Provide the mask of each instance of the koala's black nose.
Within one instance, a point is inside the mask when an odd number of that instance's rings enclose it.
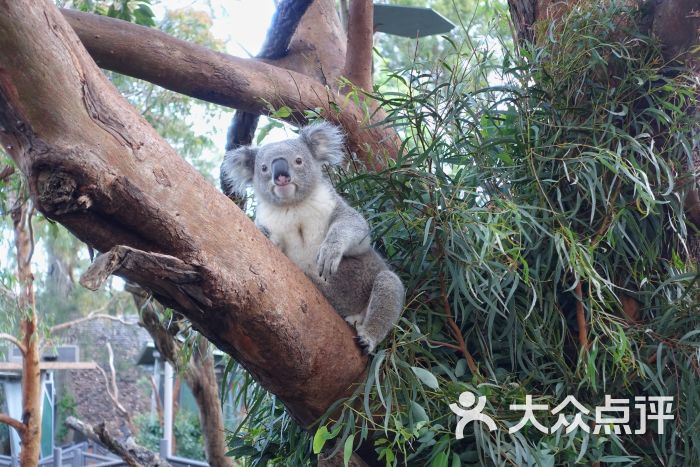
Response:
[[[287,160],[283,158],[279,158],[274,160],[271,165],[273,181],[277,185],[284,186],[291,182],[291,177],[289,173],[289,166]]]

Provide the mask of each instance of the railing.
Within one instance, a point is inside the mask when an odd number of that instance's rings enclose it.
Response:
[[[86,441],[63,448],[54,448],[53,455],[44,458],[40,460],[38,466],[43,467],[123,467],[128,465],[124,461],[107,451],[101,445],[88,441]],[[164,456],[164,446],[162,443],[161,448],[161,457],[166,458],[169,463],[174,467],[208,467],[208,463],[174,456]],[[0,467],[19,467],[19,462],[17,457],[13,457],[0,455]]]

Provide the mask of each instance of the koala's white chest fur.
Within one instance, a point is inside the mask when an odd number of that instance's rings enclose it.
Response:
[[[276,245],[298,266],[306,273],[318,273],[317,262],[317,254],[327,232],[331,215],[337,204],[334,194],[328,187],[321,185],[314,190],[303,202],[293,206],[278,206],[259,200],[256,213],[256,223],[265,227],[270,233],[270,240]]]

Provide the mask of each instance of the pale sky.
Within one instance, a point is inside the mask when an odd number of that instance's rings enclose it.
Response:
[[[163,17],[165,9],[175,9],[188,8],[208,12],[213,16],[214,20],[211,32],[218,38],[226,42],[228,54],[244,57],[256,54],[264,39],[266,31],[275,9],[273,0],[163,0],[152,8],[159,19]]]

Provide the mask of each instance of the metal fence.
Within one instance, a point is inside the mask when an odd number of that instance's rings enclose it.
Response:
[[[39,461],[39,467],[122,467],[127,465],[123,460],[108,451],[100,445],[90,441],[86,441],[61,448],[55,448],[52,456],[45,457]],[[174,467],[207,467],[208,463],[174,456],[164,456],[164,446],[162,443],[161,448],[161,457],[166,458],[169,463]],[[17,457],[13,457],[0,455],[0,467],[19,467],[19,462]]]

